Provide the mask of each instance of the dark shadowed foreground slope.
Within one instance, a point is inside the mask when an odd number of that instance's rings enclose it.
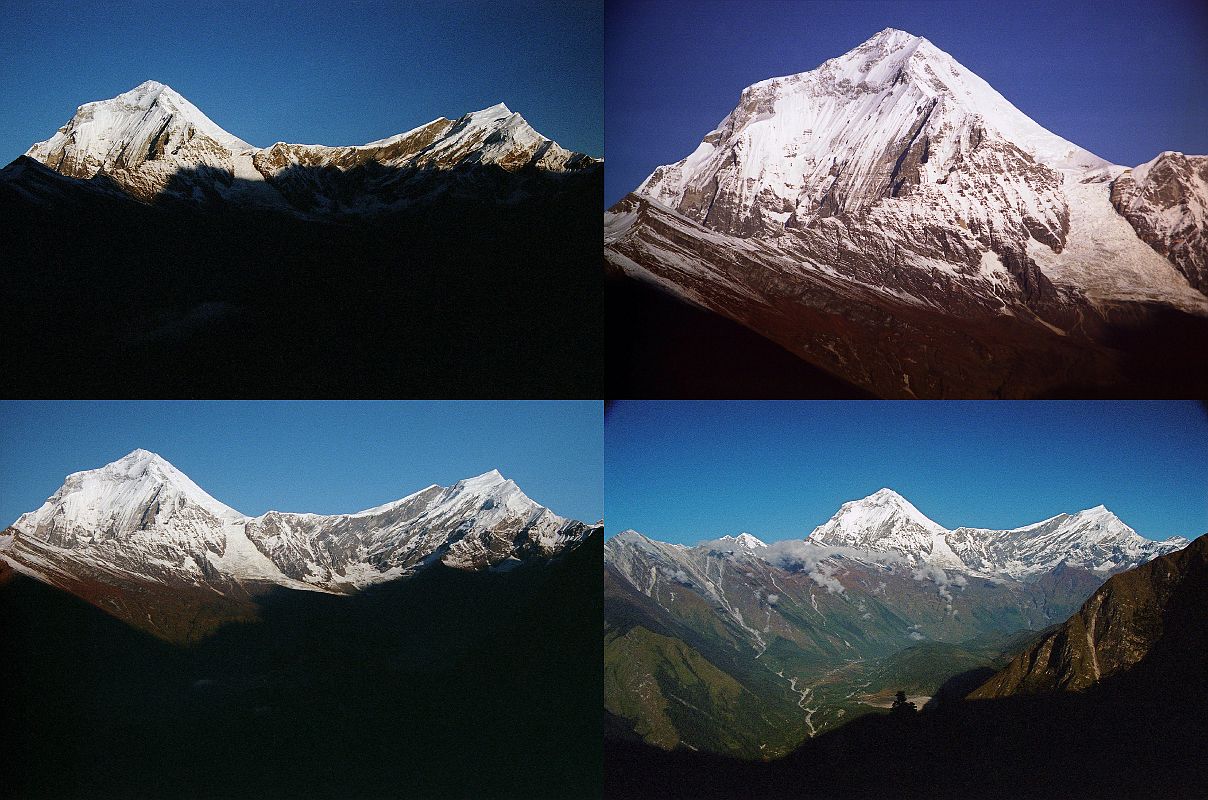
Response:
[[[864,399],[874,396],[813,365],[748,328],[712,312],[696,307],[636,281],[615,277],[605,279],[607,327],[607,394],[617,397],[680,397],[731,399],[815,398]]]
[[[436,566],[411,580],[384,584],[351,598],[281,590],[261,600],[260,622],[227,626],[192,648],[175,647],[134,629],[71,596],[19,575],[0,586],[0,607],[6,656],[0,668],[0,706],[4,707],[6,749],[3,783],[10,796],[55,798],[254,797],[333,798],[426,797],[594,797],[600,793],[600,645],[597,630],[583,621],[601,617],[597,582],[603,540],[599,532],[559,562],[502,573],[468,573]]]
[[[603,350],[602,280],[599,275],[601,169],[568,175],[510,173],[493,166],[395,177],[411,187],[439,182],[467,184],[467,192],[452,191],[378,215],[317,219],[232,204],[179,202],[172,196],[154,205],[135,202],[106,184],[102,175],[87,182],[61,176],[29,159],[20,159],[0,179],[0,292],[6,301],[0,361],[13,395],[59,396],[416,397],[599,397],[602,390]],[[329,180],[326,170],[296,168],[298,182]],[[355,194],[358,178],[346,175],[341,189]],[[380,182],[391,177],[383,166],[371,177]],[[182,172],[182,186],[197,181]]]

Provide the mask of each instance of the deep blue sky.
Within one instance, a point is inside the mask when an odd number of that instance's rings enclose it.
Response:
[[[741,89],[763,79],[805,71],[847,51],[888,26],[926,37],[995,87],[1007,99],[1046,128],[1115,163],[1132,166],[1149,160],[1165,149],[1208,154],[1208,3],[1200,0],[1013,2],[958,0],[946,2],[790,2],[767,0],[680,0],[672,1],[607,0],[605,18],[606,52],[606,203],[611,204],[636,187],[656,166],[681,160],[736,106]]]
[[[1104,504],[1140,534],[1156,539],[1178,534],[1190,538],[1208,531],[1208,413],[1199,403],[1061,402],[869,402],[658,403],[617,403],[608,410],[605,427],[605,496],[608,534],[632,527],[653,538],[689,544],[747,530],[768,541],[803,537],[832,516],[843,502],[863,497],[887,485],[941,525],[1010,528]]]
[[[599,3],[550,0],[436,0],[349,2],[228,2],[161,0],[90,2],[0,0],[0,166],[63,126],[81,103],[110,98],[150,78],[171,85],[226,130],[259,147],[279,141],[336,145],[360,144],[402,132],[441,116],[453,118],[504,101],[543,134],[572,149],[602,156],[602,10]]]
[[[397,499],[434,483],[446,486],[497,467],[530,497],[561,515],[592,523],[602,518],[602,405],[598,402],[440,402],[218,402],[0,403],[0,528],[41,505],[71,472],[99,467],[139,447],[159,453],[215,498],[245,514],[258,515],[270,509],[322,513],[350,513]]]

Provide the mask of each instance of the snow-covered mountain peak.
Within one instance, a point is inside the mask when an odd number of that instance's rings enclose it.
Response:
[[[121,467],[127,467],[139,465],[148,465],[153,462],[169,463],[158,454],[141,448],[137,448],[126,455],[106,465],[101,469]]]
[[[440,493],[422,516],[430,523],[458,520],[465,530],[487,530],[502,526],[537,526],[552,536],[570,523],[530,498],[514,482],[493,469],[481,475],[462,480]],[[458,559],[467,558],[461,551],[468,546],[463,539],[454,544]],[[555,542],[551,539],[551,548]]]
[[[494,105],[478,111],[467,114],[465,118],[479,124],[484,124],[496,121],[507,120],[511,122],[519,121],[523,123],[523,118],[519,114],[515,114],[507,107],[505,103],[501,102]],[[513,117],[516,119],[508,119]]]
[[[165,84],[152,80],[147,80],[132,89],[118,95],[113,99],[131,106],[144,109],[149,108],[162,95],[167,91],[170,96],[180,97],[180,95]],[[97,101],[102,103],[107,101]]]
[[[853,529],[861,527],[883,527],[889,524],[913,524],[923,529],[936,533],[945,532],[944,528],[928,518],[900,494],[890,488],[882,488],[864,498],[844,503],[832,521],[838,520],[843,528]]]
[[[892,552],[902,554],[912,562],[923,561],[941,564],[958,564],[959,560],[951,552],[943,540],[948,531],[921,513],[916,507],[895,491],[884,488],[862,499],[845,503],[829,521],[815,529],[807,538],[807,542],[832,547],[849,547],[868,552]]]
[[[438,561],[459,569],[509,568],[531,559],[549,559],[582,541],[594,528],[559,516],[530,499],[496,469],[443,488],[435,484],[391,503],[353,514],[326,515],[272,511],[251,519],[218,502],[163,458],[147,450],[137,450],[101,468],[70,474],[61,488],[36,511],[25,514],[11,527],[17,532],[4,543],[2,558],[40,579],[56,584],[54,575],[80,577],[104,573],[128,579],[207,586],[223,593],[231,580],[266,581],[289,587],[341,592],[405,576]]]
[[[876,43],[883,43],[887,46],[892,46],[896,44],[902,44],[920,41],[927,41],[923,38],[903,30],[892,27],[886,27],[865,41],[865,45]]]
[[[53,137],[30,147],[26,156],[65,176],[85,180],[103,176],[106,184],[142,202],[158,202],[166,198],[204,204],[231,204],[311,215],[380,213],[397,206],[407,206],[450,190],[447,182],[431,180],[431,173],[456,169],[474,171],[487,164],[513,173],[528,170],[576,174],[599,167],[597,159],[567,150],[535,131],[522,116],[501,103],[452,119],[441,117],[406,132],[357,146],[278,143],[258,149],[219,127],[180,93],[158,81],[147,81],[114,98],[84,104]],[[371,162],[386,168],[366,183],[363,169]],[[406,172],[416,191],[401,191],[398,172]],[[478,180],[455,188],[470,193],[482,190]],[[348,194],[331,184],[349,184]],[[2,177],[15,180],[16,171]]]
[[[455,122],[440,150],[455,158],[482,163],[512,164],[520,157],[527,159],[535,156],[539,160],[547,155],[560,151],[570,156],[569,151],[564,151],[557,145],[540,134],[518,113],[512,112],[503,102],[488,108],[467,114]]]
[[[140,449],[99,468],[70,474],[59,489],[37,510],[23,514],[12,526],[21,534],[54,547],[83,552],[98,548],[118,551],[128,548],[141,550],[209,538],[211,533],[246,521],[246,516],[215,499],[166,460],[154,453]]]
[[[1070,529],[1093,529],[1100,538],[1108,537],[1131,536],[1143,538],[1105,506],[1101,504],[1092,508],[1083,510],[1071,515],[1063,522],[1063,526]]]
[[[80,105],[72,119],[49,139],[32,145],[25,154],[68,176],[79,178],[91,178],[101,172],[114,175],[137,170],[148,162],[178,166],[182,164],[220,164],[229,162],[233,154],[251,150],[251,145],[227,132],[171,87],[155,81],[148,81],[112,98]]]
[[[751,534],[746,532],[742,532],[736,536],[732,535],[724,535],[718,539],[706,542],[702,542],[700,546],[714,545],[718,545],[734,547],[751,551],[767,547],[767,544]]]
[[[121,94],[111,100],[88,104],[90,106],[107,106],[118,109],[136,111],[148,111],[159,106],[167,116],[175,117],[175,122],[188,124],[233,151],[253,149],[251,145],[226,131],[216,124],[198,108],[172,87],[154,80],[148,80],[131,90]]]
[[[85,476],[97,472],[115,481],[147,481],[176,487],[183,490],[187,493],[196,488],[195,484],[169,462],[157,454],[143,449],[137,449],[126,455],[96,470],[75,474]]]
[[[895,79],[905,63],[919,53],[924,57],[944,54],[926,40],[903,31],[887,27],[847,53],[824,62],[816,71],[840,81],[846,80],[853,84],[863,83],[868,86],[884,86]],[[810,76],[811,72],[801,73],[801,77]]]
[[[1037,523],[1010,530],[959,528],[950,533],[949,543],[971,572],[1003,574],[1018,578],[1044,572],[1063,564],[1100,572],[1110,573],[1133,567],[1154,557],[1179,549],[1187,544],[1187,539],[1177,536],[1159,542],[1143,537],[1103,505],[1071,514],[1060,514]]]
[[[895,491],[887,487],[884,487],[858,501],[852,501],[858,503],[879,505],[888,504],[902,504],[907,502],[904,497]]]
[[[458,481],[448,490],[449,494],[496,494],[501,489],[515,487],[516,484],[503,476],[498,469],[492,469],[477,476]]]
[[[983,129],[982,135],[992,131],[1053,168],[1106,168],[1109,163],[1046,130],[1021,112],[979,76],[925,38],[890,28],[882,31],[848,53],[826,62],[816,70],[783,80],[799,79],[809,89],[848,98],[877,92],[877,106],[871,109],[871,120],[880,123],[880,131],[885,137],[899,133],[899,112],[910,111],[910,102],[916,103],[913,110],[916,116],[931,104],[926,114],[944,116],[944,123],[958,131],[965,129]],[[927,131],[938,130],[938,126],[926,125]]]
[[[1023,153],[1021,169],[1030,170],[1029,160],[1050,169],[1110,167],[1107,162],[1051,133],[1022,113],[979,77],[926,39],[888,28],[852,50],[810,71],[761,81],[744,89],[738,106],[685,160],[656,169],[636,192],[727,233],[778,235],[786,229],[808,229],[811,221],[863,211],[882,201],[904,198],[916,191],[947,191],[951,171],[968,170],[975,150]],[[1046,172],[1033,177],[1030,192],[1052,193],[1057,177]],[[1047,210],[1059,202],[1055,196],[1037,201]],[[1044,224],[1060,229],[1059,211],[1055,219]],[[993,162],[1001,172],[1004,162]]]
[[[162,508],[168,500],[179,507],[186,504],[200,508],[217,519],[227,521],[243,520],[245,516],[214,498],[164,458],[148,450],[136,449],[125,456],[96,469],[73,473],[67,477],[63,485],[39,510],[22,516],[14,527],[36,525],[50,515],[69,517],[78,512],[83,514],[82,520],[93,520],[94,525],[101,518],[125,515],[127,507],[144,502],[149,506],[158,502]],[[144,516],[140,524],[148,522]]]

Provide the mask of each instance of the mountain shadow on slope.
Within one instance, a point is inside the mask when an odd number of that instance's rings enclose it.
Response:
[[[597,632],[582,620],[601,617],[599,592],[590,592],[602,558],[602,535],[598,533],[559,561],[500,573],[466,573],[437,565],[411,579],[380,585],[350,598],[279,589],[262,599],[259,622],[230,625],[191,648],[175,647],[121,623],[79,599],[19,575],[0,590],[5,642],[22,656],[0,664],[0,700],[10,721],[7,739],[22,751],[5,765],[5,783],[17,797],[94,798],[284,796],[304,798],[387,797],[591,797],[600,795],[601,647]]]
[[[610,397],[764,398],[867,399],[873,395],[808,362],[744,326],[631,279],[609,276],[605,281],[607,325],[607,388]]]
[[[1208,728],[1202,712],[1208,697],[1204,687],[1165,680],[1152,687],[1113,681],[1085,694],[1058,694],[961,703],[906,716],[867,715],[816,738],[782,761],[759,763],[688,751],[669,752],[614,736],[605,740],[605,793],[609,798],[869,798],[874,797],[963,798],[972,797],[1197,798],[1208,775],[1200,747]]]
[[[631,279],[610,275],[606,281],[609,348],[607,364],[607,386],[611,397],[661,396],[670,398],[715,397],[864,399],[877,396],[796,354],[754,330],[714,312],[695,307]],[[986,365],[984,349],[969,348],[970,330],[1037,363],[1052,358],[1055,374],[1069,373],[1070,364],[1092,359],[1111,364],[1118,378],[1108,383],[1075,380],[1053,388],[1029,387],[1017,381],[1010,386],[1014,396],[1059,399],[1198,398],[1208,394],[1208,320],[1160,304],[1120,302],[1105,310],[1105,320],[1098,325],[1100,339],[1069,344],[1059,337],[1031,331],[1026,342],[1005,328],[996,333],[996,321],[969,321],[918,311],[927,320],[914,322],[926,331],[933,350],[946,359],[960,357],[968,374],[975,376]],[[848,338],[867,341],[869,348],[893,338],[892,324],[880,329],[860,320],[864,315],[860,302],[834,297],[827,302],[829,325],[846,326]],[[970,396],[967,387],[956,382],[944,394],[956,398]]]
[[[8,301],[1,366],[14,376],[13,394],[76,396],[397,396],[420,397],[601,396],[603,313],[599,271],[601,169],[566,175],[514,174],[492,166],[428,173],[365,168],[336,180],[330,170],[297,166],[278,176],[296,211],[322,201],[322,219],[221,201],[205,169],[179,173],[155,203],[137,203],[110,187],[103,176],[88,182],[66,178],[25,158],[19,175],[0,181],[0,287]],[[342,213],[371,187],[384,202],[415,200],[377,214]],[[235,179],[223,188],[233,196],[265,185]]]

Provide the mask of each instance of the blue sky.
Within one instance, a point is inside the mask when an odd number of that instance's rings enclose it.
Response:
[[[630,402],[611,405],[605,421],[605,489],[608,534],[631,528],[665,541],[690,543],[747,530],[769,541],[802,537],[831,517],[843,502],[864,497],[883,487],[893,488],[940,525],[1009,528],[1104,504],[1140,534],[1157,539],[1179,534],[1190,538],[1208,531],[1208,411],[1196,402],[864,402],[716,402],[710,403]]]
[[[139,447],[159,453],[217,499],[246,514],[258,515],[270,509],[322,513],[348,513],[379,505],[435,483],[445,486],[495,468],[516,482],[529,497],[562,515],[593,523],[602,517],[602,405],[598,402],[439,402],[3,402],[0,410],[0,528],[43,503],[71,472],[99,467]]]
[[[4,165],[65,124],[81,103],[110,98],[150,78],[171,85],[226,130],[259,147],[279,141],[336,145],[359,144],[402,132],[441,116],[453,118],[504,101],[543,134],[570,148],[599,156],[603,151],[602,9],[599,3],[550,0],[439,0],[344,2],[181,2],[177,0],[0,2],[0,161]]]
[[[1165,149],[1208,154],[1208,4],[1201,0],[1018,2],[1005,3],[970,0],[895,2],[793,2],[778,0],[608,0],[605,17],[606,55],[606,202],[610,205],[639,184],[656,166],[681,160],[736,106],[741,90],[757,80],[811,70],[825,60],[848,51],[881,29],[893,26],[927,38],[991,84],[1011,102],[1046,128],[1113,162],[1132,166],[1149,160]]]

